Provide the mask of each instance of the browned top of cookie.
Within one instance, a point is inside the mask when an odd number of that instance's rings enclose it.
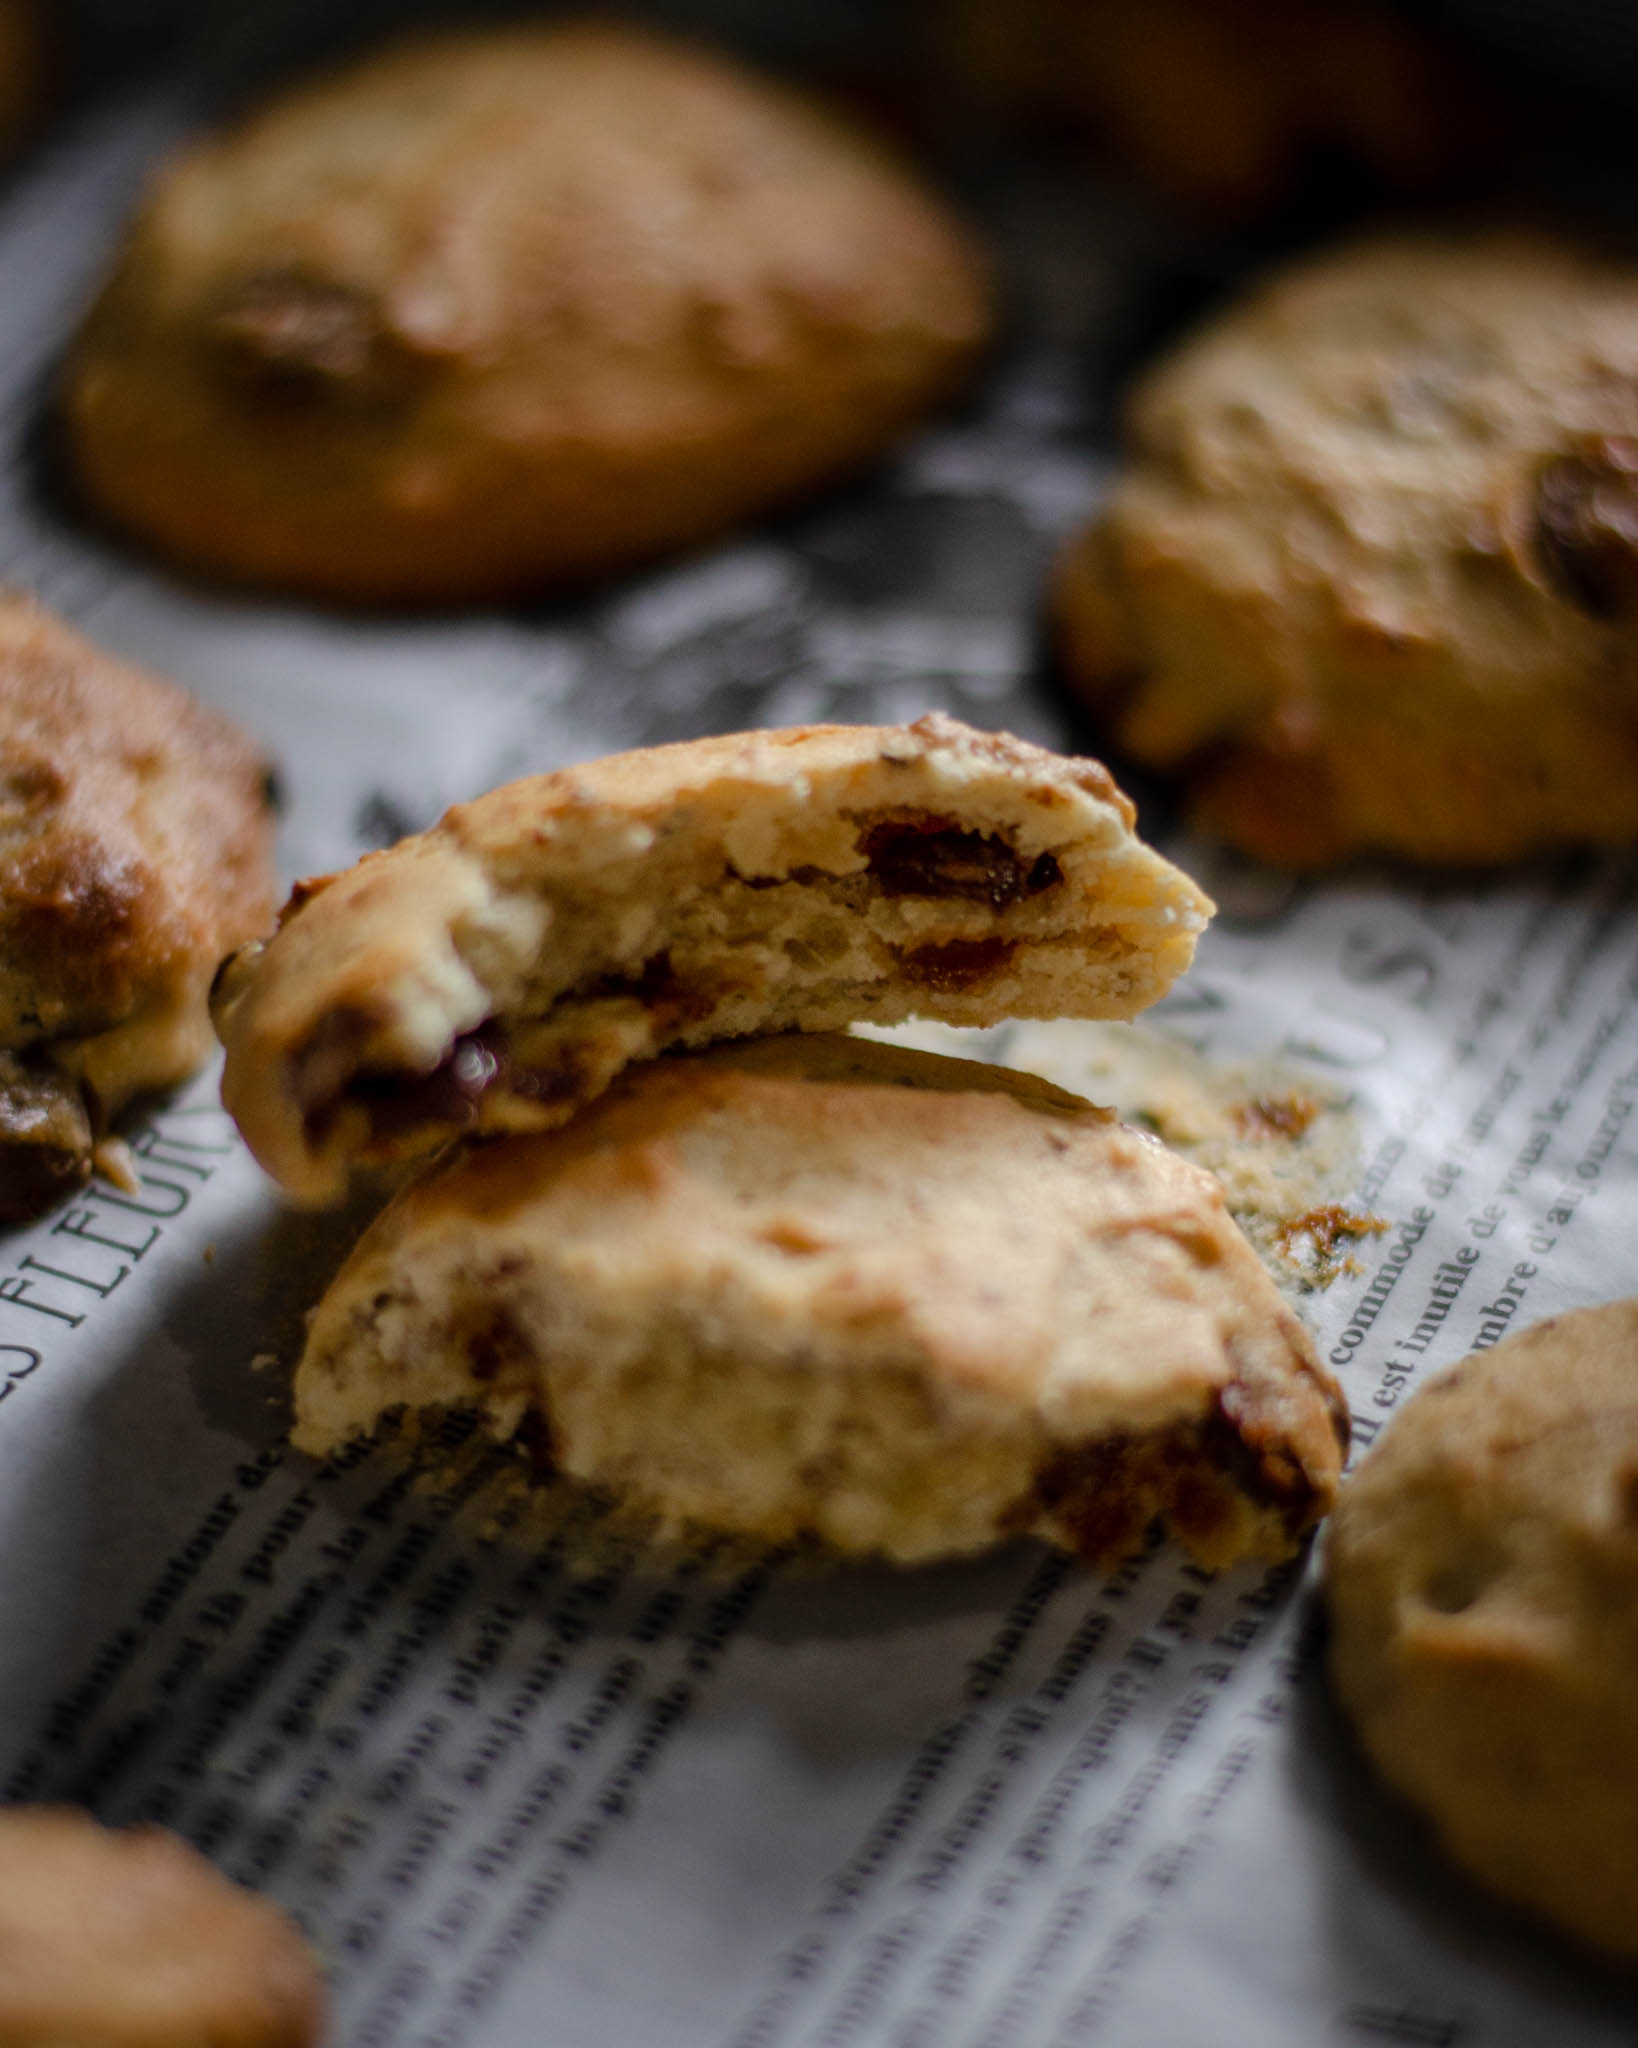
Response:
[[[866,1040],[799,1033],[636,1066],[564,1130],[474,1147],[402,1194],[366,1235],[315,1315],[296,1387],[299,1443],[326,1452],[397,1403],[480,1406],[503,1435],[526,1419],[561,1467],[675,1521],[693,1519],[778,1541],[805,1533],[907,1559],[969,1549],[1029,1530],[1108,1563],[1139,1541],[1157,1514],[1213,1565],[1247,1553],[1284,1555],[1329,1504],[1340,1461],[1341,1399],[1205,1173],[1082,1101],[1033,1077]]]
[[[210,1045],[207,986],[223,953],[267,925],[272,912],[271,821],[265,760],[239,731],[168,682],[112,659],[32,604],[16,596],[0,598],[0,1052],[39,1086],[63,1084],[99,1125],[137,1091],[175,1082],[199,1063]],[[0,1142],[26,1142],[35,1115],[18,1091],[0,1085]]]
[[[233,133],[191,151],[161,176],[86,331],[66,393],[82,471],[114,513],[191,561],[345,597],[433,601],[603,571],[711,529],[864,453],[947,386],[988,329],[985,289],[975,260],[944,211],[883,153],[791,93],[700,50],[604,23],[491,30],[411,42],[287,95]]]
[[[228,1882],[181,1840],[154,1827],[114,1831],[69,1808],[13,1808],[0,1812],[0,2040],[9,2048],[314,2048],[322,2033],[323,1992],[316,1965],[296,1931],[275,1909]]]
[[[1194,774],[1207,821],[1250,850],[1302,865],[1373,847],[1443,862],[1506,859],[1554,842],[1630,840],[1638,822],[1638,267],[1531,235],[1399,236],[1361,243],[1293,267],[1216,320],[1147,377],[1130,407],[1132,459],[1101,520],[1066,560],[1059,594],[1069,665],[1109,707],[1123,743],[1142,758]]]
[[[762,1032],[929,1014],[956,1023],[990,1023],[1008,1015],[1129,1015],[1158,998],[1187,964],[1211,906],[1188,880],[1133,835],[1131,809],[1103,768],[933,715],[907,727],[816,727],[732,735],[624,755],[512,784],[453,810],[432,830],[294,894],[276,937],[226,969],[214,1002],[227,1057],[223,1096],[262,1162],[298,1200],[334,1200],[353,1164],[426,1150],[456,1130],[537,1129],[563,1121],[628,1062],[670,1047]]]

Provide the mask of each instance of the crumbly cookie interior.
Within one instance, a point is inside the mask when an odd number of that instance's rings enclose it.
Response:
[[[860,1019],[889,1023],[930,1011],[954,1024],[1072,1012],[1090,1002],[1103,1014],[1128,1014],[1154,998],[1154,926],[1141,905],[1110,903],[1107,922],[1089,930],[1081,912],[1085,899],[1052,852],[1022,853],[999,832],[980,832],[928,812],[865,813],[847,821],[862,860],[854,872],[830,873],[806,864],[783,876],[742,876],[712,848],[679,841],[668,855],[646,856],[640,892],[606,886],[549,902],[550,942],[493,990],[498,1015],[459,1035],[430,1073],[361,1066],[337,1093],[329,1084],[340,1026],[298,1056],[293,1080],[310,1139],[323,1144],[338,1117],[360,1113],[370,1129],[361,1149],[393,1156],[425,1128],[539,1129],[600,1088],[627,1062],[665,1049],[795,1028],[830,1030]]]
[[[274,937],[227,962],[212,993],[213,1016],[227,1051],[223,1097],[264,1167],[299,1201],[337,1200],[354,1166],[419,1155],[456,1136],[547,1129],[563,1123],[633,1061],[722,1040],[924,1016],[953,1024],[988,1024],[1009,1016],[1130,1016],[1157,1000],[1186,968],[1213,906],[1192,883],[1133,834],[1133,809],[1099,763],[1067,758],[933,714],[907,727],[817,727],[731,735],[623,755],[507,785],[447,813],[436,826],[340,874],[298,885]]]

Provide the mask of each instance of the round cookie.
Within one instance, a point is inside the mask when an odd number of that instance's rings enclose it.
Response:
[[[337,875],[297,885],[274,937],[225,963],[211,1000],[226,1055],[222,1096],[259,1160],[293,1197],[310,1205],[340,1198],[353,1168],[425,1153],[461,1131],[489,1134],[562,1124],[630,1061],[726,1038],[926,1016],[973,1026],[1012,1016],[1130,1016],[1160,998],[1188,965],[1212,904],[1134,834],[1134,810],[1102,767],[931,714],[908,726],[799,728],[745,733],[635,751],[505,785],[451,811],[434,827]]]
[[[326,1455],[396,1405],[478,1408],[494,1433],[544,1447],[552,1466],[672,1525],[689,1522],[773,1542],[816,1536],[837,1549],[913,1562],[1032,1533],[1106,1565],[1137,1546],[1157,1516],[1208,1566],[1291,1552],[1334,1495],[1346,1413],[1306,1334],[1231,1221],[1214,1179],[1088,1104],[1032,1077],[868,1040],[798,1033],[636,1066],[562,1131],[474,1146],[399,1195],[365,1235],[316,1311],[295,1383],[298,1447]]]
[[[275,1908],[229,1882],[180,1839],[155,1827],[107,1830],[83,1813],[64,1808],[0,1809],[0,2041],[8,2048],[315,2048],[323,2032],[324,1991],[313,1959],[294,1927]]]
[[[598,575],[700,539],[864,458],[950,389],[987,334],[987,289],[973,253],[943,209],[884,154],[799,98],[700,51],[606,24],[511,28],[414,42],[285,97],[229,136],[187,154],[157,182],[75,351],[64,398],[74,457],[87,489],[118,520],[186,563],[340,600],[470,601]]]
[[[172,1085],[194,1071],[212,1047],[207,992],[221,955],[267,927],[273,912],[272,819],[268,767],[248,738],[166,681],[114,660],[24,598],[0,594],[0,1222],[35,1214],[85,1180],[111,1120],[135,1095]]]
[[[1129,409],[1131,459],[1098,519],[1065,553],[1055,590],[1065,669],[1130,754],[1186,780],[1201,824],[1254,856],[1301,868],[1373,851],[1439,864],[1496,863],[1566,843],[1624,843],[1638,837],[1638,269],[1536,239],[1427,237],[1372,240],[1297,266],[1231,310],[1149,375]]]
[[[1415,1397],[1343,1488],[1327,1541],[1332,1679],[1368,1750],[1387,1778],[1430,1817],[1451,1854],[1484,1882],[1604,1949],[1638,1959],[1638,1556],[1638,1301],[1628,1300],[1548,1320],[1464,1361]]]

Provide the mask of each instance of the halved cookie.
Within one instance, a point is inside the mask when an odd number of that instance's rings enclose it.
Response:
[[[978,1025],[1010,1016],[1129,1016],[1159,998],[1188,964],[1212,906],[1188,880],[1134,836],[1132,808],[1103,768],[931,715],[908,727],[818,727],[734,735],[632,753],[508,785],[450,811],[436,827],[335,877],[297,887],[276,937],[226,965],[213,1000],[227,1059],[222,1095],[259,1159],[296,1200],[319,1204],[341,1196],[352,1166],[423,1153],[458,1132],[539,1129],[563,1122],[631,1060],[729,1037],[925,1016]]]
[[[111,1830],[72,1808],[38,1807],[0,1811],[0,2040],[9,2048],[315,2048],[323,2032],[324,1992],[317,1965],[297,1931],[276,1908],[229,1882],[182,1840],[156,1827]]]
[[[561,1470],[669,1523],[693,1522],[774,1542],[814,1535],[837,1549],[915,1561],[1032,1533],[1107,1564],[1135,1546],[1158,1515],[1205,1564],[1287,1554],[1332,1501],[1346,1413],[1303,1330],[1228,1217],[1215,1181],[1101,1110],[1029,1076],[862,1039],[795,1034],[634,1067],[565,1130],[466,1149],[398,1196],[365,1235],[317,1310],[296,1379],[297,1445],[323,1455],[398,1405],[477,1408],[500,1437],[523,1431]]]
[[[111,658],[23,598],[0,595],[0,1221],[33,1215],[85,1180],[107,1124],[132,1097],[182,1080],[212,1047],[207,988],[222,954],[265,928],[273,906],[272,822],[267,764],[245,736],[173,685]]]
[[[984,270],[955,220],[886,152],[794,94],[705,51],[605,22],[569,22],[417,38],[286,95],[232,133],[190,151],[161,175],[87,324],[68,376],[64,406],[77,468],[95,499],[124,524],[189,564],[341,599],[422,604],[466,600],[598,575],[697,540],[872,455],[957,383],[991,326]]]
[[[1428,1815],[1452,1855],[1484,1882],[1605,1950],[1638,1961],[1638,1479],[1638,1300],[1625,1300],[1552,1318],[1462,1361],[1411,1400],[1343,1490],[1328,1545],[1332,1677],[1368,1751],[1385,1776]]]

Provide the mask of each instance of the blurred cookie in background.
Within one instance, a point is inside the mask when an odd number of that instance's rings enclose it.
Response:
[[[64,396],[74,461],[88,491],[118,521],[190,565],[338,600],[427,603],[496,597],[594,577],[701,539],[871,455],[957,384],[990,330],[986,281],[975,251],[939,203],[882,150],[797,96],[700,50],[610,25],[517,28],[415,41],[288,95],[227,136],[194,149],[159,177],[76,349]]]
[[[1371,851],[1442,865],[1508,862],[1544,848],[1638,839],[1638,268],[1534,235],[1423,235],[1373,238],[1279,274],[1175,351],[1141,382],[1127,410],[1129,458],[1099,514],[1062,558],[1054,598],[1064,671],[1120,749],[1185,780],[1200,825],[1254,856],[1300,869]]]
[[[316,1963],[295,1928],[277,1909],[227,1880],[180,1838],[154,1826],[107,1829],[82,1812],[63,1807],[10,1807],[0,1814],[0,2041],[14,2048],[315,2048],[323,2033],[324,1992]]]
[[[108,1147],[110,1123],[135,1096],[175,1084],[201,1064],[213,1042],[206,995],[222,954],[265,929],[273,910],[272,818],[267,764],[246,736],[172,684],[113,659],[30,602],[0,594],[0,1223],[39,1214],[85,1181],[97,1163],[121,1172],[119,1151]]]
[[[1386,1778],[1426,1813],[1452,1856],[1483,1882],[1602,1949],[1638,1961],[1638,1775],[1631,1733],[1638,1718],[1638,1302],[1627,1300],[1550,1319],[1466,1359],[1414,1397],[1342,1490],[1327,1542],[1332,1680],[1367,1750]]]
[[[1339,181],[1357,195],[1416,195],[1493,173],[1507,121],[1503,96],[1471,59],[1396,9],[1361,0],[1149,0],[1026,0],[1004,7],[995,0],[946,0],[936,8],[934,33],[949,71],[976,100],[1026,119],[1047,119],[1083,132],[1110,167],[1166,199],[1221,220],[1250,220],[1305,201],[1317,176]]]

